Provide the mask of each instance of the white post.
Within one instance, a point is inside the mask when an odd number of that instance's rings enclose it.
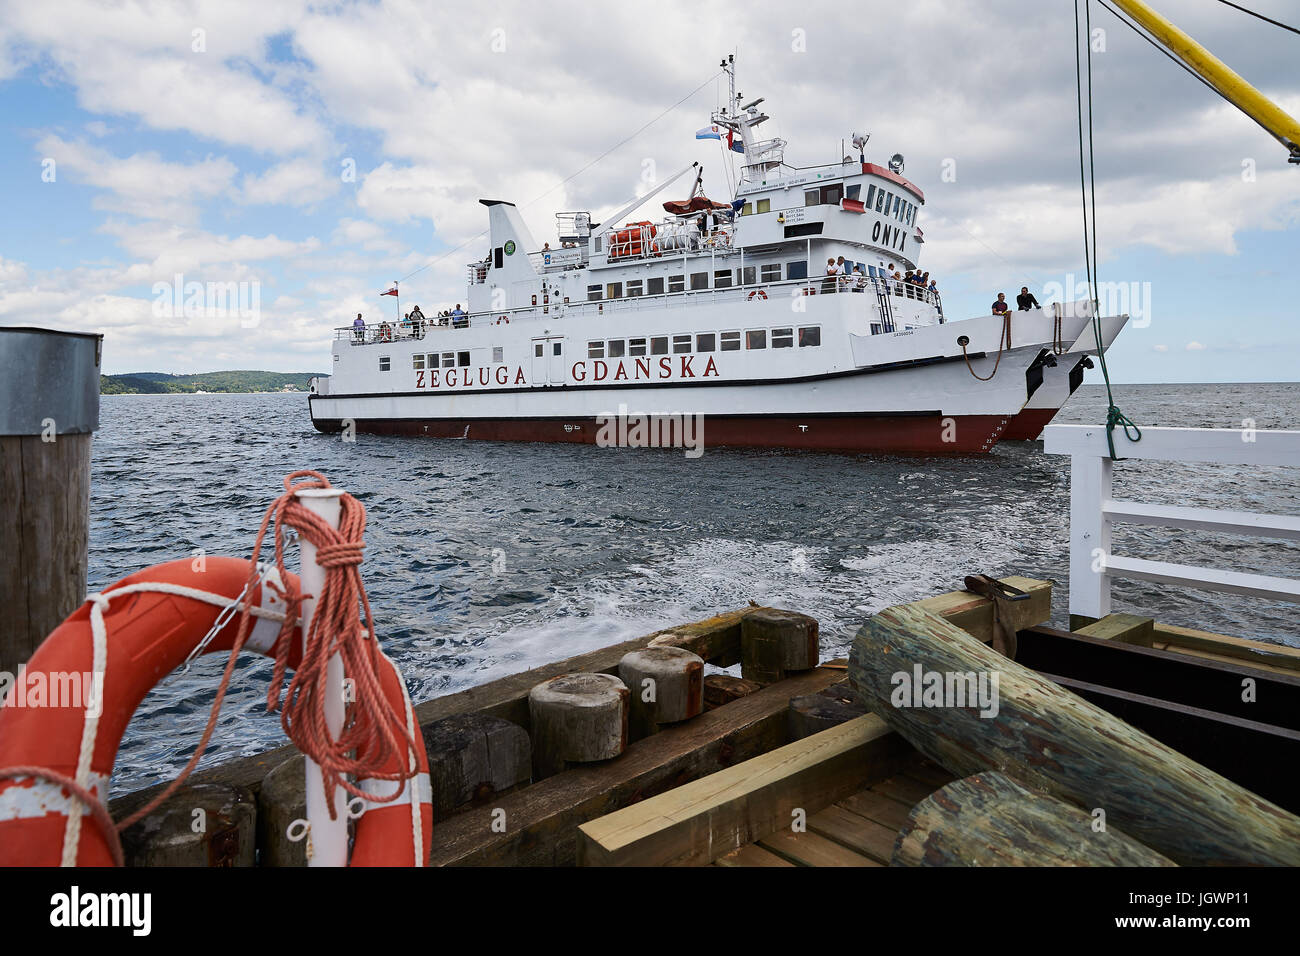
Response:
[[[311,851],[307,865],[315,867],[347,866],[348,793],[340,789],[335,792],[336,819],[330,820],[322,774],[319,764],[306,757],[306,810]],[[316,563],[316,547],[304,538],[300,538],[302,593],[314,595],[302,601],[302,633],[305,647],[316,604],[316,595],[321,594],[326,571]],[[344,716],[343,684],[344,676],[341,658],[336,654],[328,660],[326,694],[324,705],[326,724],[331,736],[340,734]],[[296,496],[304,507],[318,515],[336,530],[340,519],[342,490],[332,488],[309,488],[297,492]]]
[[[1110,577],[1104,569],[1111,552],[1111,521],[1103,510],[1103,503],[1111,498],[1113,460],[1084,452],[1071,456],[1070,563],[1069,612],[1100,619],[1110,613]]]

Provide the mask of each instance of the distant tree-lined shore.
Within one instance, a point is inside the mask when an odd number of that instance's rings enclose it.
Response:
[[[323,373],[302,372],[286,373],[246,370],[235,370],[183,375],[155,372],[147,372],[101,376],[101,394],[145,394],[206,392],[221,393],[274,392],[283,391],[307,391],[312,377]]]

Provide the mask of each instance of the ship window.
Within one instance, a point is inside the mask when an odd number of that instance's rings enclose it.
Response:
[[[733,282],[733,276],[731,270],[718,270],[714,272],[714,288],[728,288],[732,286]]]
[[[902,201],[901,196],[896,196],[894,199],[893,213],[892,214],[894,218],[901,219],[901,211]]]
[[[498,247],[493,250],[494,254],[494,265],[496,269],[503,269],[503,247]]]
[[[589,358],[595,359],[604,357],[604,341],[590,341],[588,345]]]
[[[602,245],[603,237],[597,236],[594,242],[594,253],[599,254],[602,250]]]
[[[668,291],[671,293],[684,291],[684,285],[685,279],[684,275],[670,275],[668,278]]]
[[[820,190],[816,189],[813,189],[805,191],[805,206],[812,206],[820,203]]]
[[[457,352],[457,365],[460,367],[469,367],[471,357],[469,351]]]
[[[751,350],[762,349],[766,348],[766,330],[751,330],[746,332],[746,348]]]
[[[806,279],[808,274],[806,260],[801,260],[786,263],[786,278],[790,280]]]
[[[442,363],[443,367],[455,367],[455,353],[451,352],[442,353]]]
[[[553,345],[553,355],[558,356],[562,354],[562,342],[554,342]]]
[[[691,289],[694,290],[706,289],[709,287],[708,282],[708,272],[696,273],[690,275]]]
[[[622,283],[608,283],[606,287],[606,298],[611,299],[616,299],[622,297]]]
[[[657,336],[650,339],[651,350],[651,354],[656,355],[668,354],[668,340],[667,336]]]
[[[638,297],[643,295],[643,280],[632,280],[627,283],[627,295],[630,297]]]
[[[750,285],[755,284],[757,272],[756,267],[744,267],[740,270],[741,274],[741,285]]]
[[[730,351],[739,350],[741,346],[740,331],[725,331],[721,333],[721,351]]]
[[[535,343],[535,357],[543,357],[544,353],[544,347],[542,343]]]
[[[822,187],[822,202],[825,204],[838,205],[843,197],[843,188],[842,184],[835,184]]]
[[[596,301],[602,299],[602,287],[598,284],[596,285],[589,285],[587,289],[587,297],[588,301]]]
[[[743,205],[741,212],[741,216],[746,216],[751,215],[752,211],[752,207],[751,203],[747,202]]]
[[[389,371],[391,365],[390,356],[379,356],[379,371]]]
[[[647,295],[663,295],[665,288],[665,281],[663,277],[652,277],[647,280]]]
[[[876,186],[873,184],[869,186],[865,203],[864,202],[865,208],[870,209],[873,207],[876,193]]]
[[[816,347],[821,345],[820,327],[803,327],[799,329],[799,347]]]
[[[846,197],[851,200],[857,200],[860,198],[861,184],[852,184],[847,186]]]
[[[770,198],[758,199],[756,205],[756,214],[768,213],[770,210]]]
[[[788,328],[772,329],[772,348],[789,348],[793,347],[793,328]]]
[[[608,343],[608,358],[618,358],[625,355],[625,346],[626,344],[624,340],[610,340]]]
[[[437,353],[426,354],[426,368],[431,370],[439,367],[439,357]]]
[[[692,336],[689,334],[673,335],[673,353],[678,354],[691,353]]]
[[[882,334],[882,325],[879,323],[871,323],[871,334],[875,335]]]
[[[416,371],[424,370],[424,354],[414,354],[412,357],[412,364],[413,370],[418,370]]]
[[[885,203],[886,203],[888,194],[882,187],[877,193],[875,208],[877,212],[881,212]]]
[[[696,338],[696,352],[711,352],[715,351],[716,343],[716,333],[699,333]]]
[[[644,338],[634,338],[629,340],[628,347],[628,354],[631,356],[643,356],[647,354],[647,340]]]
[[[504,360],[503,355],[503,347],[493,347],[493,355],[492,360],[493,364],[503,364]]]
[[[780,264],[766,264],[761,267],[761,279],[764,283],[773,282],[778,282],[781,280],[782,268]]]

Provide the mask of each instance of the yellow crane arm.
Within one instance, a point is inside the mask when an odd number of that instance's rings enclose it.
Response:
[[[1300,164],[1300,123],[1279,107],[1195,40],[1164,17],[1139,0],[1111,0],[1142,26],[1159,42],[1222,94],[1226,99],[1240,109],[1289,149],[1291,162]]]

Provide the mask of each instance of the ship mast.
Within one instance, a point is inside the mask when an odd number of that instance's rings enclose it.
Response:
[[[744,147],[744,161],[740,182],[762,180],[768,172],[782,165],[785,140],[778,138],[755,140],[753,128],[771,118],[757,109],[765,99],[761,97],[741,106],[740,100],[744,97],[736,91],[734,54],[730,54],[722,59],[720,67],[727,74],[729,83],[728,101],[725,107],[714,111],[711,118],[713,123],[738,135]]]

